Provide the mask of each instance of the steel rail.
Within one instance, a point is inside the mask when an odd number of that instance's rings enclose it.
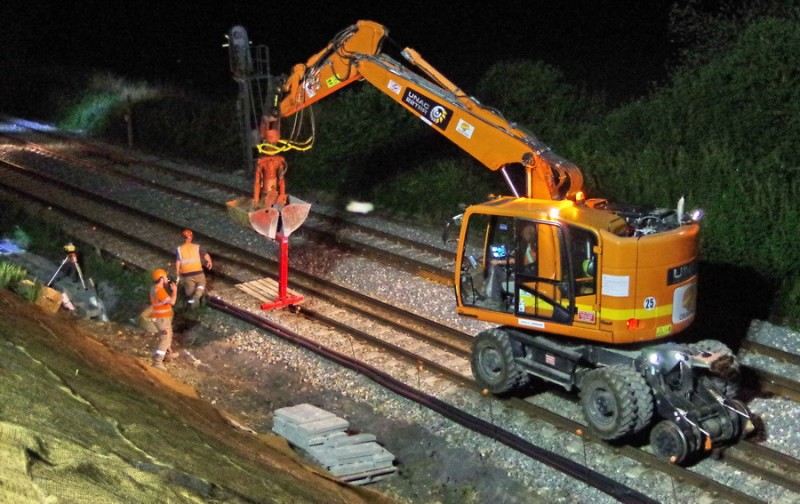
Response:
[[[405,398],[415,402],[471,430],[498,441],[523,454],[587,484],[624,503],[658,503],[646,495],[589,468],[554,452],[542,448],[510,432],[455,407],[433,396],[426,394],[406,385],[382,371],[369,365],[328,348],[322,347],[298,334],[264,318],[229,304],[217,297],[210,297],[208,305],[222,312],[229,314],[315,353],[342,366],[357,372],[368,378],[377,384]]]
[[[126,208],[126,211],[135,211],[135,209],[131,209],[130,207],[125,207],[124,205],[120,205]],[[96,195],[94,193],[88,192],[86,193],[90,194],[93,199],[96,199]],[[264,261],[264,257],[258,257],[259,262],[260,261]],[[116,204],[114,205],[119,205],[119,203],[115,202],[111,199],[110,202]],[[45,202],[45,204],[51,204],[52,206],[52,202]],[[142,212],[143,215],[151,217],[153,216],[150,216]],[[26,197],[30,197],[30,195],[26,195]],[[426,323],[429,322],[426,318]],[[114,232],[120,232],[118,231],[114,230],[116,231]]]

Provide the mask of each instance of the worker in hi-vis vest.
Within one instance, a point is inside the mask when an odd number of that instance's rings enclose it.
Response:
[[[206,285],[206,279],[203,267],[203,261],[207,269],[212,269],[213,265],[211,257],[203,247],[193,242],[193,232],[187,229],[182,232],[184,243],[176,249],[176,261],[175,266],[179,282],[183,283],[183,289],[185,294],[188,307],[192,309],[197,307],[204,293]]]
[[[154,283],[149,292],[151,307],[150,316],[158,332],[160,339],[153,356],[152,366],[165,371],[164,361],[166,356],[171,350],[173,334],[172,324],[173,320],[173,306],[177,299],[177,284],[169,282],[167,271],[163,269],[157,269],[153,271],[152,278]]]

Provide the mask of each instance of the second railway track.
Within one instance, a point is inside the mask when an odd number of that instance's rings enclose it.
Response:
[[[65,180],[57,176],[46,176],[20,173],[18,168],[14,170],[4,169],[1,177],[7,185],[6,192],[10,193],[17,192],[15,197],[30,200],[40,198],[39,204],[43,209],[48,203],[53,206],[60,205],[64,214],[68,213],[67,208],[88,205],[82,216],[76,214],[72,220],[77,227],[83,227],[83,234],[86,235],[91,227],[91,220],[100,215],[109,216],[116,213],[116,217],[109,217],[123,223],[122,229],[112,230],[113,226],[109,226],[108,233],[128,233],[126,240],[131,240],[139,234],[142,248],[148,248],[151,255],[149,260],[164,261],[168,260],[170,247],[173,246],[175,231],[181,227],[199,227],[193,222],[155,222],[155,215],[137,208],[130,202],[125,204],[118,208],[109,209],[121,201],[109,200],[104,202],[91,200],[101,200],[100,195],[96,193],[94,197],[89,194],[83,196],[83,202],[78,204],[76,198],[81,198],[78,194],[81,190],[76,186],[68,187]],[[232,231],[224,236],[216,236],[212,233],[201,231],[209,240],[214,239],[213,246],[228,265],[222,273],[229,277],[231,282],[246,281],[260,275],[270,274],[269,261],[264,257],[271,254],[270,248],[261,237],[246,233],[242,230]],[[439,341],[426,344],[433,345],[427,349],[406,350],[406,352],[417,352],[417,355],[424,355],[433,356],[438,352],[445,352],[432,360],[430,364],[424,364],[426,377],[434,378],[433,374],[446,374],[445,368],[453,367],[455,362],[455,373],[460,374],[469,382],[468,363],[463,355],[464,347],[459,335],[460,331],[449,329],[449,325],[443,324],[437,330],[436,325],[428,325],[427,317],[423,316],[416,319],[413,317],[402,322],[389,322],[386,330],[396,331],[401,330],[412,330],[413,326],[417,326],[420,333],[427,333],[440,332]],[[357,311],[356,306],[360,304],[365,306],[371,304],[376,307],[379,303],[369,303],[370,296],[360,302],[350,301],[342,304],[344,293],[335,293],[335,287],[334,292],[327,294],[330,304],[336,306],[335,301],[339,301],[338,307],[344,306],[348,310],[352,309]],[[491,412],[490,416],[503,416],[514,417],[524,408],[512,406],[498,402],[495,410]],[[473,407],[485,415],[487,402],[495,400],[488,399],[473,391],[475,398],[465,400],[473,403]],[[414,375],[415,367],[419,378],[419,364],[411,363],[399,368],[399,374]],[[438,380],[447,381],[442,378],[437,377],[432,381],[427,381],[426,386],[430,389],[450,390],[452,385],[442,386],[437,384]],[[223,220],[225,215],[215,215],[211,217],[213,211],[208,209],[198,210],[193,208],[185,213],[189,214],[195,211],[199,213],[210,212],[201,218]],[[745,493],[727,495],[728,498],[736,498],[743,501],[749,499],[760,501],[759,496]],[[437,361],[448,362],[449,366],[428,375]],[[337,343],[340,349],[346,354],[348,345],[352,345],[352,341],[346,339]],[[738,490],[726,490],[724,485],[715,489],[706,490],[712,494],[716,492],[719,496],[726,491],[739,492]],[[312,271],[308,276],[306,288],[311,289],[314,282],[314,275],[319,271]],[[651,467],[659,465],[656,461],[643,460],[635,463]],[[153,228],[157,230],[155,234],[165,238],[159,239],[148,239],[141,237],[153,232]],[[337,265],[322,260],[321,269],[335,269]],[[403,336],[416,341],[412,346],[419,343],[424,339],[422,335],[412,336]],[[672,477],[687,479],[696,478],[688,472]],[[365,267],[372,267],[372,258],[362,260]],[[41,185],[39,190],[31,187],[35,185],[32,179],[38,179]],[[358,354],[368,354],[373,351],[366,349],[359,349]],[[623,447],[622,452],[626,458],[633,457],[633,452],[627,453]],[[355,250],[346,250],[344,254],[356,254]],[[540,426],[533,430],[545,431],[548,429]],[[236,245],[240,249],[233,247],[234,242],[240,242],[245,245]],[[409,299],[407,304],[413,306],[415,299]],[[605,444],[601,443],[598,449],[606,450]],[[326,297],[321,291],[316,291],[320,297]],[[228,251],[224,248],[226,244],[232,248]],[[350,351],[355,354],[357,352],[351,346]],[[217,214],[223,214],[222,209],[218,209]],[[92,205],[96,205],[95,209],[87,209]],[[531,422],[534,420],[518,420],[517,421]],[[676,468],[677,471],[687,471],[684,469]],[[419,358],[417,362],[423,362],[423,358]],[[138,187],[135,191],[144,191]],[[103,224],[99,221],[95,227]],[[247,267],[253,268],[247,273]],[[79,219],[86,220],[79,224]],[[667,492],[668,500],[672,498]],[[702,486],[699,482],[695,482],[698,486]],[[397,315],[398,319],[405,318]],[[774,485],[777,478],[773,478]],[[670,470],[664,466],[665,471]],[[16,183],[11,179],[17,179]],[[68,215],[66,221],[70,220]],[[91,237],[80,237],[86,239]]]

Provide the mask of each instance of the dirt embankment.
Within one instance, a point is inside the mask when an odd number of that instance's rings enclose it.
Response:
[[[0,433],[0,503],[42,502],[53,496],[61,502],[275,502],[376,503],[393,501],[377,492],[343,485],[315,468],[302,463],[280,437],[254,434],[236,427],[236,422],[198,397],[194,390],[128,355],[117,353],[100,342],[70,315],[63,313],[52,317],[8,291],[0,290]]]

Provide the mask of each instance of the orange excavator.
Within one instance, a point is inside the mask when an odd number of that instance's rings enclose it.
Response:
[[[622,206],[600,198],[587,199],[582,191],[583,177],[578,167],[554,153],[546,144],[492,107],[485,106],[453,84],[410,47],[402,51],[403,64],[381,50],[389,31],[376,22],[360,21],[337,34],[326,47],[277,82],[274,113],[280,117],[294,116],[310,105],[356,81],[366,81],[491,170],[502,173],[512,193],[470,206],[451,223],[460,226],[455,263],[455,310],[462,316],[494,324],[476,336],[472,350],[472,371],[477,382],[488,391],[501,396],[523,391],[532,378],[546,381],[578,393],[585,418],[595,436],[608,440],[626,439],[649,430],[652,451],[679,464],[719,446],[734,442],[754,429],[749,410],[737,396],[738,364],[732,351],[723,343],[709,338],[685,345],[669,341],[689,326],[695,317],[700,211],[685,212],[682,198],[674,208]],[[513,184],[510,170],[522,170],[525,175],[522,191]]]

